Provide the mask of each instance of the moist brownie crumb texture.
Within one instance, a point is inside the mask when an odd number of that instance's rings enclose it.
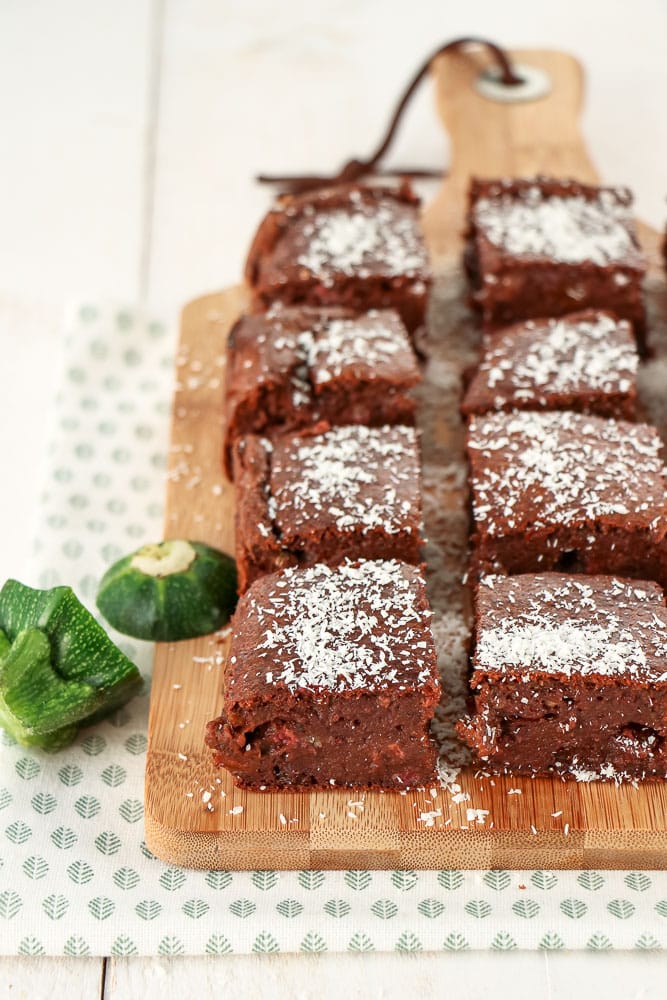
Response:
[[[633,222],[628,198],[619,196],[617,191],[600,189],[596,197],[544,195],[538,186],[526,188],[519,199],[501,195],[495,198],[482,197],[474,205],[474,219],[490,242],[513,256],[542,256],[559,263],[577,264],[589,261],[599,266],[625,262],[628,256],[636,256],[637,245],[632,233]]]
[[[468,449],[472,515],[471,574],[476,600],[471,682],[475,709],[459,723],[458,733],[490,770],[535,774],[554,773],[579,780],[667,778],[667,615],[663,591],[667,584],[667,497],[660,436],[653,426],[626,422],[635,417],[638,359],[622,316],[633,322],[643,347],[644,311],[641,282],[644,264],[631,215],[632,195],[625,189],[595,187],[540,177],[533,180],[472,182],[466,264],[488,330],[510,320],[525,320],[487,335],[481,360],[460,409],[468,418]],[[614,310],[571,313],[574,303]]]
[[[310,331],[304,334],[299,344],[315,390],[338,377],[350,366],[363,367],[370,379],[376,378],[379,372],[396,363],[398,354],[410,346],[403,339],[396,336],[396,328],[389,325],[388,317],[394,317],[391,313],[380,313],[375,311],[356,320],[334,320],[318,332],[317,337]]]
[[[280,521],[283,537],[291,530],[295,532],[320,519],[332,517],[336,530],[342,531],[359,526],[366,531],[380,528],[388,534],[398,533],[401,529],[412,533],[413,526],[408,519],[415,506],[415,483],[418,473],[416,435],[412,429],[403,427],[375,429],[363,427],[344,427],[316,437],[280,441],[272,454],[271,491],[273,499],[273,519]]]
[[[563,412],[518,412],[492,414],[470,420],[468,446],[470,462],[473,518],[473,561],[477,570],[498,568],[510,573],[566,568],[583,572],[612,573],[655,580],[667,586],[667,510],[663,464],[660,457],[661,442],[654,427]]]
[[[411,333],[423,324],[428,289],[431,279],[428,256],[418,218],[419,202],[407,184],[398,189],[348,185],[299,196],[283,196],[260,225],[248,255],[246,277],[260,306],[267,307],[278,301],[288,304],[337,305],[363,311],[373,308],[396,308]]]
[[[498,536],[507,528],[512,530],[572,523],[584,519],[592,523],[596,518],[635,515],[645,527],[665,511],[663,467],[659,454],[660,441],[654,428],[647,425],[609,420],[565,412],[544,413],[522,412],[509,414],[493,414],[470,420],[468,445],[473,463],[474,515],[476,524],[484,523],[487,534]]]
[[[418,440],[413,426],[414,402],[405,394],[420,378],[405,326],[412,332],[422,323],[431,273],[417,214],[418,202],[406,186],[396,191],[355,186],[280,201],[260,226],[249,255],[246,272],[257,306],[270,309],[264,316],[245,316],[233,330],[228,357],[225,460],[235,482],[237,503],[236,544],[240,600],[234,616],[232,645],[226,668],[223,715],[208,726],[207,741],[237,783],[254,789],[353,786],[406,789],[435,780],[437,749],[429,730],[441,689],[424,580],[416,565],[421,559],[421,501]]]
[[[348,275],[358,274],[363,279],[380,265],[384,273],[391,277],[398,276],[416,277],[426,264],[423,243],[415,227],[412,214],[398,214],[395,209],[381,205],[370,212],[354,192],[349,199],[354,212],[342,209],[320,214],[314,212],[307,217],[301,228],[303,248],[298,254],[296,262],[325,284],[333,284],[338,271]]]
[[[235,439],[246,433],[289,431],[304,428],[325,421],[330,424],[365,424],[373,426],[414,422],[414,401],[407,393],[421,378],[404,326],[397,314],[390,310],[374,311],[356,316],[341,310],[328,310],[276,308],[266,314],[244,316],[236,325],[229,338],[227,352],[227,384],[225,404],[226,443],[225,452],[227,471],[231,475],[231,453]]]
[[[418,570],[396,561],[367,561],[331,568],[323,564],[261,577],[243,597],[235,616],[232,642],[226,672],[223,716],[209,724],[207,740],[216,752],[216,760],[231,770],[236,782],[249,787],[352,786],[406,788],[433,779],[437,750],[428,730],[440,689],[424,583]]]
[[[352,426],[335,428],[323,434],[283,435],[272,440],[248,436],[238,443],[234,478],[237,484],[237,563],[241,591],[260,575],[290,565],[310,565],[317,562],[337,563],[345,559],[394,557],[418,564],[420,557],[421,500],[419,486],[419,459],[415,429],[405,426],[378,428]]]
[[[479,582],[472,675],[476,713],[460,723],[461,737],[475,749],[482,760],[504,770],[534,773],[553,772],[578,779],[667,777],[667,614],[661,589],[655,583],[627,581],[605,576],[571,577],[559,573],[510,577],[486,577]]]
[[[453,321],[448,344],[436,347],[417,397],[429,401],[420,418],[425,440],[426,513],[436,538],[427,544],[429,591],[437,606],[433,623],[421,570],[421,500],[418,447],[407,390],[418,382],[411,349],[390,309],[396,310],[411,333],[422,322],[430,275],[412,193],[352,186],[282,199],[259,227],[245,271],[261,315],[245,316],[234,332],[227,403],[227,460],[233,468],[237,499],[237,557],[241,592],[226,671],[222,716],[209,724],[206,741],[240,786],[265,789],[353,785],[400,790],[433,781],[436,755],[430,724],[449,755],[470,747],[487,769],[588,779],[667,777],[667,614],[659,584],[667,586],[667,511],[661,443],[654,427],[634,423],[638,361],[631,323],[642,344],[644,260],[635,234],[629,191],[537,177],[534,181],[473,181],[466,262],[488,334],[484,354],[460,410],[467,416],[473,528],[470,579],[476,591],[471,708],[462,708],[471,691],[464,667],[466,624],[461,586],[463,547],[441,532],[445,524],[463,536],[463,512],[450,499],[460,494],[455,382],[469,362]],[[441,704],[433,635],[438,635],[448,697]],[[438,440],[446,407],[447,445]],[[332,415],[342,408],[355,415],[351,420]],[[437,410],[433,385],[443,389]],[[452,741],[454,720],[462,744]]]
[[[581,184],[575,181],[540,177],[530,180],[473,181],[471,186],[466,264],[474,286],[473,300],[481,310],[484,324],[491,329],[525,318],[563,315],[578,307],[610,309],[633,323],[640,346],[645,347],[645,317],[642,288],[645,265],[632,216],[632,197],[627,188],[605,188]]]
[[[526,321],[507,328],[487,338],[480,363],[470,383],[462,405],[463,415],[499,410],[530,409],[573,410],[603,416],[630,419],[635,417],[636,379],[639,359],[630,324],[604,312],[589,310],[558,318]]]

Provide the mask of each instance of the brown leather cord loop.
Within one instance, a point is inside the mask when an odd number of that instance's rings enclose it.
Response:
[[[289,176],[258,175],[257,182],[281,185],[287,193],[298,194],[323,187],[354,182],[371,173],[378,174],[376,167],[391,145],[405,110],[413,95],[435,59],[442,54],[471,45],[483,46],[489,50],[500,72],[499,82],[506,86],[512,86],[522,83],[521,79],[516,73],[506,52],[496,44],[486,39],[474,37],[462,37],[442,45],[426,59],[412,79],[400,99],[391,118],[388,128],[381,142],[371,157],[365,160],[354,158],[348,161],[337,174],[330,176],[313,175]],[[433,177],[442,176],[442,171],[415,169],[383,171],[383,176],[422,177]]]

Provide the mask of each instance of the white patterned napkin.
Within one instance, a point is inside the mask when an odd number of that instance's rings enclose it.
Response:
[[[0,953],[34,955],[153,955],[392,950],[667,948],[667,874],[659,872],[414,872],[194,872],[171,867],[154,858],[143,843],[143,777],[149,681],[145,693],[104,723],[82,732],[72,747],[53,756],[24,749],[2,733],[0,749]],[[24,582],[44,588],[67,582],[92,609],[98,580],[109,563],[143,542],[160,539],[174,347],[173,332],[137,311],[87,304],[73,309],[66,328],[64,368],[52,423],[54,428],[32,572]],[[149,678],[153,647],[113,636]]]

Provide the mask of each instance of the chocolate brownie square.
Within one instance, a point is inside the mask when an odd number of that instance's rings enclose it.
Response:
[[[644,346],[645,322],[642,283],[646,267],[631,212],[632,196],[627,188],[591,186],[572,180],[538,177],[533,179],[473,180],[470,190],[466,263],[474,286],[473,301],[481,309],[484,325],[493,328],[522,319],[566,314],[576,308],[604,308],[633,323],[640,344]]]
[[[495,413],[469,419],[468,447],[474,528],[472,550],[474,572],[500,570],[510,573],[562,570],[595,574],[610,574],[654,580],[667,586],[667,500],[659,437],[654,427],[567,412],[521,412]]]
[[[330,425],[361,424],[372,426],[414,423],[415,403],[408,391],[420,381],[419,369],[407,333],[397,313],[391,310],[373,311],[359,315],[340,309],[319,310],[301,307],[272,309],[266,314],[244,315],[232,329],[227,346],[225,466],[230,476],[233,442],[243,434],[298,430],[325,421]]]
[[[481,361],[470,382],[461,407],[463,415],[522,409],[567,410],[632,420],[636,417],[638,355],[631,325],[607,312],[587,310],[556,318],[527,320],[505,328],[487,337]]]
[[[478,588],[471,684],[475,694],[475,713],[459,724],[459,734],[486,766],[515,773],[555,774],[580,780],[667,777],[667,612],[662,591],[655,583],[625,580],[607,576],[572,576],[549,574],[483,578]]]
[[[349,558],[394,558],[415,564],[420,562],[421,499],[418,442],[415,429],[403,426],[375,428],[348,425],[321,433],[311,432],[267,438],[251,435],[241,438],[233,455],[237,502],[236,558],[240,593],[260,576],[289,566],[305,566],[320,562],[335,564]]]
[[[351,786],[403,789],[434,781],[437,752],[428,728],[441,693],[424,582],[418,569],[396,561],[362,561],[331,568],[321,563],[307,569],[293,568],[258,579],[240,600],[233,619],[230,653],[225,669],[223,715],[207,725],[206,743],[213,749],[216,763],[228,769],[238,785],[257,789]]]
[[[281,197],[259,226],[247,258],[246,278],[259,308],[266,308],[278,300],[288,305],[343,306],[358,312],[389,308],[397,310],[411,334],[423,324],[431,271],[419,221],[419,201],[408,185],[398,188],[345,185],[296,196],[286,195]]]

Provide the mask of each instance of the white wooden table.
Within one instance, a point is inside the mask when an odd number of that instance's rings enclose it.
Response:
[[[663,0],[645,0],[631,6],[618,0],[565,0],[548,6],[531,0],[481,0],[474,7],[421,0],[409,6],[384,0],[282,0],[81,0],[0,0],[0,119],[2,123],[0,205],[0,344],[2,371],[0,577],[21,576],[28,555],[53,373],[58,364],[60,319],[65,301],[79,294],[134,302],[144,300],[174,319],[183,301],[238,279],[246,246],[270,195],[251,181],[255,171],[331,170],[351,154],[365,155],[381,132],[395,96],[423,57],[440,43],[459,34],[484,34],[506,45],[561,47],[581,57],[589,73],[589,92],[584,121],[586,138],[605,178],[633,186],[641,215],[660,227],[667,216],[666,7]],[[570,997],[595,988],[609,997],[664,997],[667,959],[659,954],[474,954],[238,957],[217,959],[0,959],[0,996],[132,998],[159,991],[161,997],[222,995],[233,988],[269,997],[441,996],[442,988],[471,997]],[[426,86],[397,145],[394,162],[437,166],[446,160],[446,143],[435,121]]]

